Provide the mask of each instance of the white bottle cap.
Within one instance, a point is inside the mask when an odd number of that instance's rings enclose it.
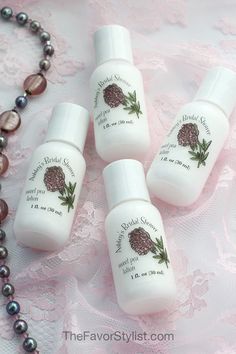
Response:
[[[113,162],[106,167],[103,171],[103,175],[106,193],[108,204],[109,209],[111,209],[115,206],[122,202],[134,199],[139,199],[143,200],[150,201],[149,193],[146,184],[144,171],[143,166],[139,161],[131,159],[124,159]]]
[[[195,100],[201,100],[210,102],[220,107],[224,112],[228,116],[230,116],[233,110],[236,103],[236,72],[226,68],[222,67],[215,67],[210,70],[207,74],[205,78],[200,86],[194,99]]]
[[[123,59],[133,63],[133,59],[132,52],[130,36],[129,31],[124,27],[117,25],[108,25],[102,27],[95,32],[94,37],[94,42],[96,58],[97,66],[111,59]]]
[[[60,103],[54,107],[51,118],[49,122],[47,133],[44,141],[62,141],[73,145],[80,150],[81,153],[83,153],[84,146],[87,134],[90,119],[89,114],[87,110],[81,106],[71,103]]]

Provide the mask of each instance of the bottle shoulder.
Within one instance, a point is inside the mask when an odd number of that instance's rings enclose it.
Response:
[[[179,113],[182,114],[195,114],[193,115],[201,114],[201,115],[206,117],[206,119],[215,118],[216,125],[219,121],[224,122],[228,126],[229,124],[229,120],[225,113],[216,105],[212,103],[205,101],[193,101],[184,105],[181,109]]]
[[[118,60],[112,59],[114,60],[110,60],[96,67],[91,76],[90,82],[91,81],[93,81],[97,76],[104,75],[109,75],[109,73],[120,72],[127,72],[125,71],[131,72],[135,75],[141,75],[141,74],[138,68],[133,64],[127,61],[122,60]]]
[[[106,218],[106,223],[110,221],[111,219],[122,216],[127,215],[131,213],[133,214],[145,212],[146,213],[153,213],[160,217],[160,213],[158,209],[150,202],[142,200],[130,200],[132,201],[128,201],[121,203],[110,210]]]
[[[210,128],[212,132],[217,132],[217,134],[222,131],[222,137],[228,134],[230,126],[229,118],[225,114],[218,106],[206,101],[192,101],[192,102],[185,104],[180,110],[177,114],[174,121],[173,126],[180,120],[185,123],[192,122],[200,122],[205,125],[206,125]]]
[[[74,158],[80,159],[85,161],[84,157],[83,156],[79,150],[72,145],[63,142],[57,141],[51,141],[49,142],[45,142],[37,147],[33,153],[33,155],[44,154],[46,155],[51,154],[56,154],[58,155],[63,154],[70,155]]]

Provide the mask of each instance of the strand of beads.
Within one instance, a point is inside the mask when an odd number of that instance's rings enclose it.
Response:
[[[7,156],[2,152],[7,146],[8,140],[6,134],[13,132],[18,129],[21,123],[21,119],[19,111],[25,108],[28,102],[28,97],[41,94],[46,90],[47,82],[44,74],[50,67],[50,58],[55,52],[50,40],[51,37],[49,33],[45,31],[39,22],[34,20],[29,19],[28,15],[22,11],[14,16],[13,11],[10,7],[3,7],[0,11],[2,19],[10,21],[15,21],[18,25],[26,27],[33,33],[39,36],[40,41],[43,45],[43,59],[40,60],[39,65],[39,71],[36,73],[31,75],[26,78],[23,85],[24,93],[16,98],[14,107],[10,110],[3,112],[0,116],[0,176],[8,170],[9,162]],[[10,275],[10,268],[5,264],[8,257],[8,250],[3,244],[6,239],[6,234],[4,230],[0,228],[0,277],[3,282],[2,289],[2,293],[8,300],[6,307],[7,313],[15,319],[13,327],[15,333],[23,336],[23,348],[26,352],[35,353],[40,353],[37,349],[37,341],[28,335],[28,326],[26,321],[20,317],[20,305],[14,298],[15,290],[9,279]],[[0,199],[0,224],[2,224],[8,215],[8,206],[4,199]]]

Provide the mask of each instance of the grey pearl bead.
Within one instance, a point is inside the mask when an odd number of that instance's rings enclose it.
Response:
[[[18,96],[15,101],[15,103],[17,107],[22,109],[25,108],[28,102],[28,101],[27,97],[23,96]]]
[[[51,37],[49,33],[45,31],[44,31],[40,33],[40,39],[42,43],[44,43],[50,40]]]
[[[35,33],[37,33],[39,30],[41,26],[40,22],[33,20],[30,24],[30,30]]]
[[[7,145],[8,140],[6,135],[2,134],[0,134],[0,149],[2,149],[6,147]]]
[[[23,26],[24,25],[27,23],[28,19],[28,15],[26,13],[22,12],[18,13],[16,16],[16,20],[18,24]]]
[[[28,337],[24,340],[23,345],[23,349],[27,352],[33,352],[35,351],[37,347],[37,343],[35,339],[30,337]]]
[[[5,239],[6,238],[6,234],[4,230],[2,229],[0,229],[0,240],[2,243]]]
[[[9,7],[3,7],[1,10],[1,14],[2,18],[6,19],[6,20],[10,19],[13,15],[13,12],[11,8]]]
[[[43,70],[47,71],[50,67],[51,65],[50,61],[47,59],[42,59],[39,64],[40,69]]]
[[[15,315],[19,313],[20,311],[20,306],[18,302],[16,301],[11,301],[7,304],[6,309],[8,314],[11,315]]]
[[[9,277],[10,273],[10,271],[9,267],[5,265],[1,265],[0,268],[0,278],[5,278]]]
[[[15,292],[14,286],[13,285],[9,283],[4,283],[6,284],[3,284],[2,288],[2,292],[3,296],[7,297],[13,295]]]
[[[54,48],[51,44],[49,45],[45,45],[44,48],[44,54],[51,56],[54,54]]]
[[[8,251],[6,247],[2,246],[0,246],[0,260],[6,259],[8,255]]]
[[[16,334],[21,334],[25,333],[28,329],[28,325],[27,325],[26,321],[22,320],[23,319],[19,319],[14,322],[13,328]]]

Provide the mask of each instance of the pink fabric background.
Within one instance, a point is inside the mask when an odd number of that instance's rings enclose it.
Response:
[[[31,153],[43,139],[52,107],[58,102],[69,101],[83,105],[90,110],[88,81],[94,66],[94,56],[92,44],[92,34],[99,25],[115,23],[127,26],[131,31],[135,60],[143,75],[152,136],[152,146],[143,162],[146,170],[178,110],[185,102],[190,101],[207,69],[214,65],[223,65],[236,70],[236,26],[235,22],[236,0],[164,0],[103,0],[66,0],[2,0],[1,5],[12,5],[15,10],[24,10],[34,18],[40,20],[53,36],[56,52],[52,67],[48,76],[49,84],[47,94],[33,100],[23,115],[23,123],[19,131],[9,138],[8,154],[11,166],[2,182],[2,196],[9,202],[10,216],[6,225],[12,272],[22,310],[30,325],[30,333],[38,339],[40,353],[53,354],[139,354],[144,353],[173,354],[236,354],[235,330],[236,326],[236,202],[236,112],[232,115],[230,136],[199,201],[190,208],[176,208],[152,199],[163,215],[170,252],[174,267],[178,290],[176,304],[167,311],[153,315],[136,317],[125,315],[117,306],[104,232],[104,219],[107,212],[101,172],[105,165],[95,153],[92,123],[90,128],[85,151],[87,171],[70,241],[62,251],[53,253],[39,253],[16,244],[12,230],[14,215]],[[39,42],[26,31],[6,23],[1,25],[0,38],[0,74],[1,110],[11,108],[14,98],[20,93],[23,79],[36,70],[41,53]],[[174,333],[175,341],[133,342],[127,344],[120,342],[79,342],[64,341],[62,330],[108,332],[119,330],[153,333]],[[13,334],[12,325],[5,313],[5,300],[0,296],[0,352],[5,354],[20,353],[20,343]]]

